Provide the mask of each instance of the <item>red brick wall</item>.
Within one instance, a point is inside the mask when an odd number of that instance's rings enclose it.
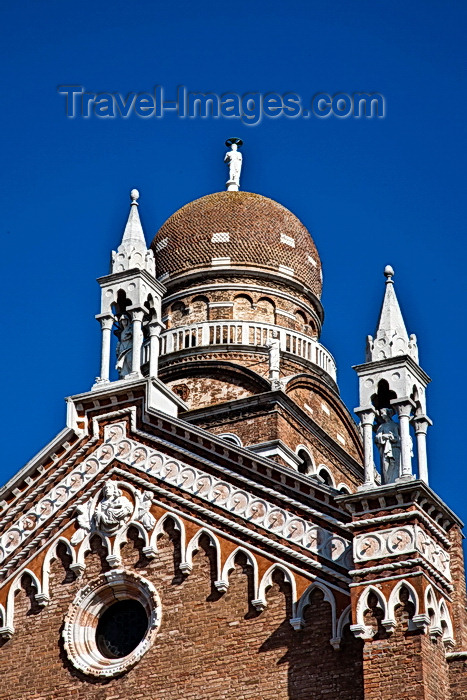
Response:
[[[465,700],[467,697],[467,659],[460,659],[458,660],[454,660],[449,663],[449,667],[451,690],[451,700]]]
[[[432,641],[428,635],[408,631],[409,610],[401,607],[396,609],[397,626],[392,634],[388,635],[380,628],[374,639],[366,642],[363,653],[364,667],[364,700],[450,700],[449,679],[444,647],[440,640]],[[366,620],[368,625],[372,620]]]
[[[216,434],[228,432],[234,433],[241,439],[244,446],[256,444],[277,439],[281,440],[295,452],[298,446],[304,445],[312,455],[316,468],[323,464],[332,475],[336,484],[345,484],[352,493],[361,482],[343,466],[333,453],[315,437],[304,431],[302,427],[294,422],[292,418],[275,411],[263,415],[227,417],[226,421],[214,423],[216,419],[200,421],[198,424]]]
[[[450,566],[454,586],[454,590],[452,594],[452,610],[453,624],[455,632],[455,650],[467,651],[467,613],[466,609],[467,603],[466,585],[462,541],[463,536],[458,526],[454,526],[449,533],[451,544],[450,554],[451,562]]]
[[[249,572],[240,564],[231,575],[229,591],[222,596],[213,588],[210,561],[203,549],[195,556],[193,572],[185,579],[177,572],[177,551],[166,534],[159,541],[159,554],[155,560],[148,562],[131,541],[123,549],[125,565],[151,580],[158,590],[162,600],[162,622],[154,645],[134,668],[122,677],[105,681],[89,680],[70,668],[60,642],[63,617],[78,588],[100,572],[103,553],[88,555],[86,572],[80,581],[74,580],[59,561],[53,564],[51,575],[51,602],[47,608],[29,610],[30,602],[24,591],[18,594],[14,637],[0,647],[0,700],[182,700],[225,700],[235,698],[246,700],[335,700],[362,700],[361,644],[351,637],[346,637],[341,651],[335,652],[329,644],[331,628],[329,607],[317,591],[306,612],[306,626],[301,632],[294,632],[288,621],[291,613],[287,587],[282,583],[276,582],[268,594],[268,607],[260,615],[248,606]]]

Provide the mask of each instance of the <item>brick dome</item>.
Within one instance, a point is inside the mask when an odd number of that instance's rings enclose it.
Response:
[[[298,218],[282,205],[267,197],[255,193],[226,191],[208,195],[189,203],[177,211],[164,223],[151,245],[157,257],[157,276],[169,273],[171,278],[192,270],[207,267],[211,269],[221,258],[230,258],[224,262],[235,268],[259,268],[301,281],[319,298],[322,290],[321,264],[316,247],[308,231]]]

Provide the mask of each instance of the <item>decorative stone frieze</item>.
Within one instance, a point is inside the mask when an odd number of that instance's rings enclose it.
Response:
[[[429,563],[447,579],[451,580],[449,553],[435,542],[433,538],[429,535],[417,524],[408,524],[403,526],[357,535],[354,541],[354,559],[355,563],[418,552],[421,553]]]
[[[109,424],[104,431],[105,443],[99,447],[2,535],[0,539],[0,561],[13,552],[39,525],[67,503],[114,459],[152,476],[163,482],[176,486],[180,491],[192,494],[238,517],[251,522],[267,531],[348,569],[352,567],[351,546],[349,540],[310,522],[230,484],[225,481],[175,459],[126,436],[126,423]],[[79,528],[74,536],[79,542],[94,529],[107,534],[115,534],[119,529],[115,521],[115,530],[107,521],[116,519],[122,527],[129,519],[149,524],[150,512],[149,494],[135,492],[135,501],[132,514],[127,513],[128,505],[120,502],[116,493],[105,496],[106,487],[79,509],[77,521]],[[103,501],[108,512],[103,516]]]

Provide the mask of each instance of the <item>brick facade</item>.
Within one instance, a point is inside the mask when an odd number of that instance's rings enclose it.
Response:
[[[108,341],[112,324],[128,312],[133,328],[132,343],[142,343],[131,368],[113,383],[104,372],[91,391],[69,398],[67,428],[0,492],[0,700],[127,700],[231,700],[464,700],[467,696],[467,601],[460,521],[424,482],[410,474],[387,483],[373,480],[373,460],[368,464],[359,427],[340,398],[332,355],[318,342],[323,318],[321,264],[309,232],[291,212],[269,199],[249,193],[216,193],[185,206],[165,223],[153,243],[159,282],[154,277],[154,260],[146,248],[133,191],[131,225],[145,268],[135,268],[133,243],[119,247],[120,265],[101,281],[106,312],[99,315],[103,331],[101,368],[109,364]],[[141,291],[136,309],[128,300]],[[412,369],[423,377],[412,356]],[[110,301],[115,295],[118,319]]]
[[[235,697],[307,700],[311,697],[344,697],[350,700],[361,700],[362,694],[360,643],[350,636],[346,638],[346,653],[335,652],[330,645],[323,648],[322,638],[330,633],[330,609],[318,591],[313,597],[306,614],[306,622],[302,631],[295,633],[287,621],[290,614],[290,594],[285,583],[274,583],[268,594],[268,607],[259,615],[248,606],[248,567],[237,564],[230,577],[229,591],[220,596],[213,587],[212,564],[204,548],[196,555],[192,573],[184,579],[176,569],[177,547],[165,533],[158,541],[158,558],[153,562],[144,559],[140,543],[131,541],[124,548],[124,565],[146,575],[159,590],[163,608],[163,619],[156,643],[136,668],[126,676],[103,682],[91,681],[71,671],[58,642],[63,618],[74,593],[87,579],[92,580],[102,569],[99,554],[89,554],[84,579],[78,582],[59,560],[53,564],[51,575],[51,604],[42,612],[30,607],[30,601],[24,590],[18,594],[15,621],[18,632],[0,651],[3,678],[8,674],[8,683],[0,691],[1,700],[22,700],[26,698],[112,698],[124,700],[129,697],[174,700],[182,698],[216,700]]]

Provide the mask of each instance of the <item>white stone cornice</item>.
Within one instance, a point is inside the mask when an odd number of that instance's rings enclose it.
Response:
[[[310,551],[345,568],[350,565],[350,544],[345,538],[311,523],[301,517],[293,515],[286,510],[235,486],[230,483],[166,455],[157,450],[148,447],[126,436],[126,423],[112,423],[104,428],[105,443],[92,452],[57,484],[49,489],[46,494],[0,537],[0,561],[8,557],[46,521],[71,500],[74,494],[81,490],[114,459],[152,476],[161,481],[176,486],[180,491],[189,493],[235,515],[281,538]]]
[[[350,522],[347,526],[348,529],[353,530],[363,527],[370,526],[375,526],[391,522],[404,521],[415,518],[420,519],[433,534],[449,549],[451,545],[450,541],[442,532],[439,525],[428,516],[424,511],[418,510],[414,511],[408,511],[404,513],[398,513]],[[400,507],[399,504],[393,507]]]
[[[421,566],[425,568],[435,580],[443,584],[449,591],[453,590],[452,584],[444,577],[436,571],[433,567],[429,565],[427,561],[419,557],[412,559],[392,562],[390,563],[359,569],[349,570],[349,576],[364,576],[370,573],[380,573],[384,571],[393,571],[402,568],[412,568],[415,566]]]

